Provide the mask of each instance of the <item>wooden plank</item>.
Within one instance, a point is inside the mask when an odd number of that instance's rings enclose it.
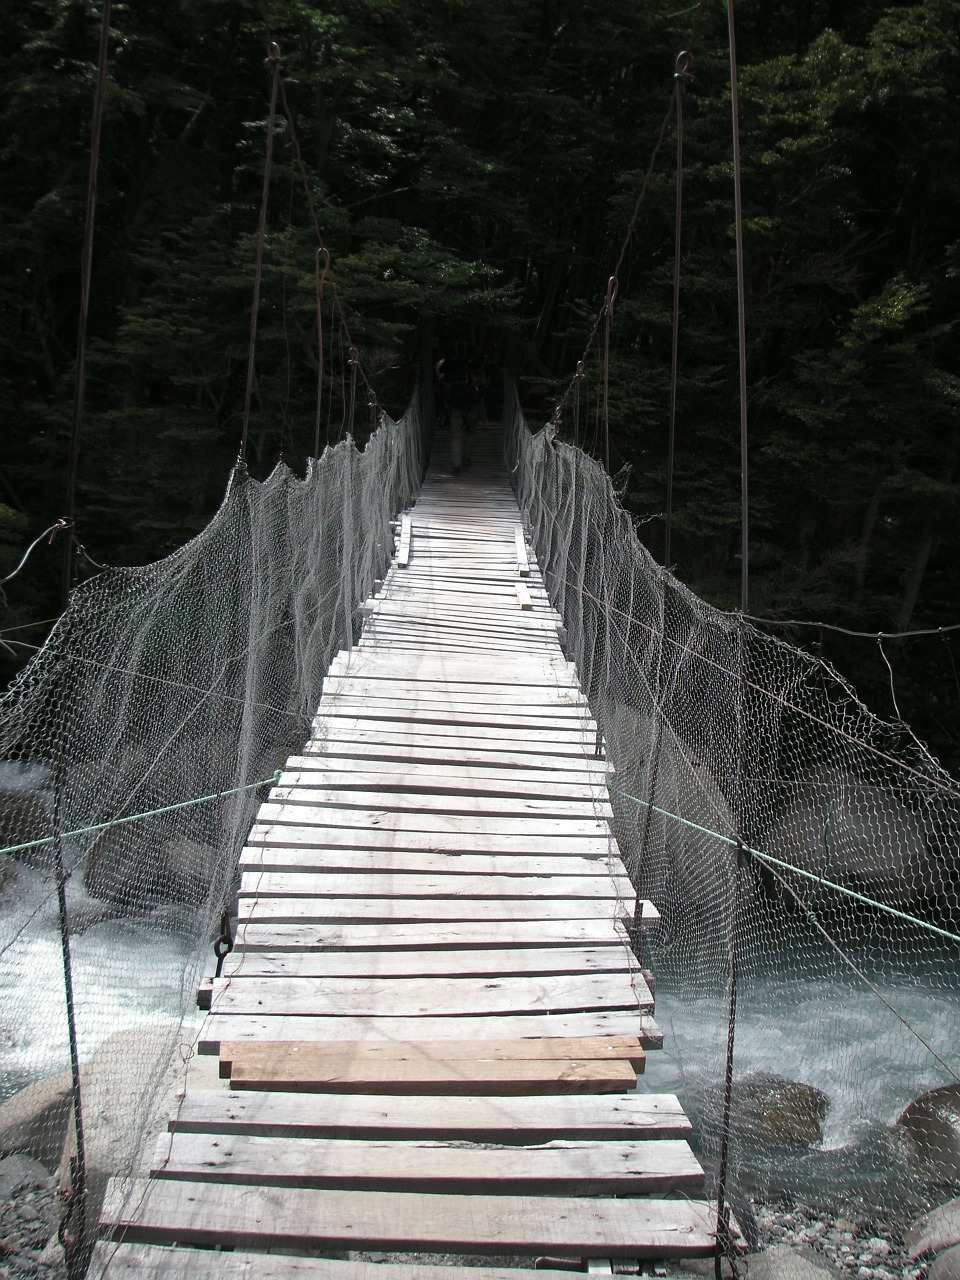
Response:
[[[578,777],[576,771],[531,771],[520,768],[474,767],[450,763],[444,768],[412,762],[402,769],[390,762],[371,759],[367,764],[351,762],[343,765],[323,757],[291,756],[280,776],[280,785],[301,786],[317,786],[339,791],[395,791],[399,793],[441,795],[480,795],[608,802],[609,794],[604,775]]]
[[[569,1271],[479,1267],[462,1268],[453,1264],[395,1264],[366,1261],[348,1261],[283,1254],[250,1253],[233,1250],[228,1252],[100,1241],[95,1246],[88,1280],[571,1280]]]
[[[609,829],[604,821],[596,818],[534,816],[488,817],[482,813],[462,814],[405,812],[386,809],[355,809],[344,807],[335,809],[286,801],[278,803],[268,800],[262,803],[258,812],[258,822],[263,825],[288,824],[300,827],[328,827],[372,829],[395,832],[482,833],[491,836],[501,835],[579,838],[584,837],[602,838]]]
[[[571,1280],[569,1271],[518,1268],[462,1267],[451,1264],[395,1264],[366,1261],[348,1261],[283,1254],[250,1253],[233,1250],[228,1252],[100,1241],[95,1246],[88,1280]]]
[[[628,877],[621,875],[616,878],[605,872],[588,876],[541,877],[534,875],[426,875],[375,869],[365,872],[300,871],[280,872],[257,869],[244,872],[239,892],[241,897],[280,898],[287,897],[310,898],[390,897],[419,899],[461,897],[473,899],[535,897],[539,899],[570,898],[633,901],[634,892]]]
[[[640,968],[639,964],[624,948],[606,947],[584,948],[528,947],[517,949],[481,950],[477,949],[421,951],[417,950],[393,951],[382,948],[367,951],[331,952],[310,950],[294,952],[234,952],[226,959],[221,976],[266,977],[350,977],[373,976],[386,977],[479,976],[506,977],[537,974],[630,973]]]
[[[594,755],[595,732],[590,725],[582,722],[570,727],[553,724],[551,728],[514,726],[491,727],[479,722],[459,725],[426,721],[421,722],[327,716],[315,719],[306,750],[319,750],[327,741],[334,744],[370,741],[419,747],[443,748],[449,756],[461,757],[475,748],[496,753],[511,752],[536,755],[541,758],[562,755],[583,757]]]
[[[582,1196],[669,1194],[703,1194],[703,1170],[685,1141],[668,1139],[657,1142],[552,1142],[536,1147],[474,1147],[426,1141],[324,1141],[244,1135],[202,1135],[183,1133],[161,1133],[150,1173],[159,1178],[263,1186],[475,1194],[554,1194]]]
[[[332,734],[309,740],[302,749],[303,756],[312,755],[319,761],[342,760],[409,762],[442,766],[454,761],[457,767],[480,768],[495,766],[550,773],[582,767],[586,776],[602,776],[608,767],[603,759],[594,756],[592,743],[553,743],[548,750],[542,746],[532,746],[521,739],[510,742],[474,739],[468,736],[458,737],[452,750],[450,739],[406,732],[380,733],[365,731]]]
[[[267,1010],[274,1015],[291,1014],[318,1016],[390,1016],[396,1018],[441,1017],[445,1016],[471,1018],[485,1015],[546,1014],[620,1008],[652,1014],[654,1003],[644,980],[638,975],[632,979],[620,974],[585,974],[572,976],[524,976],[494,979],[468,977],[360,979],[334,977],[273,979],[238,976],[213,980],[212,1012],[254,1014]]]
[[[577,920],[529,920],[502,922],[459,921],[446,924],[431,922],[428,927],[414,923],[349,924],[342,921],[291,925],[243,922],[237,931],[236,950],[298,951],[367,950],[372,948],[423,951],[458,949],[530,948],[547,949],[578,944],[622,950],[626,941],[626,932],[620,921],[600,918]]]
[[[534,606],[530,593],[527,588],[523,583],[518,582],[516,585],[516,597],[522,611],[532,610]]]
[[[410,1019],[394,1016],[374,1016],[313,1017],[308,1015],[271,1015],[260,1010],[254,1015],[225,1014],[214,1011],[203,1022],[198,1041],[198,1052],[204,1054],[217,1053],[221,1040],[328,1040],[345,1039],[368,1040],[405,1040],[411,1036]],[[467,1030],[478,1039],[580,1035],[637,1034],[645,1050],[662,1047],[662,1031],[649,1015],[639,1015],[635,1010],[596,1010],[588,1013],[471,1017]],[[431,1039],[463,1039],[465,1029],[464,1018],[430,1016],[417,1019],[415,1035]]]
[[[368,1192],[234,1186],[166,1180],[113,1179],[108,1183],[101,1224],[111,1237],[134,1242],[164,1242],[244,1248],[312,1248],[410,1250],[477,1254],[591,1257],[711,1256],[715,1249],[716,1204],[686,1199],[434,1195],[408,1192]]]
[[[565,797],[505,796],[490,788],[479,796],[469,793],[439,794],[428,789],[400,790],[401,783],[393,790],[374,789],[363,791],[355,788],[348,791],[326,785],[314,775],[306,780],[288,784],[281,782],[269,791],[270,802],[281,804],[296,804],[335,809],[352,808],[385,811],[479,815],[485,817],[543,817],[562,819],[596,820],[612,818],[612,810],[607,797],[571,799]]]
[[[514,527],[514,535],[516,570],[519,575],[523,577],[528,576],[530,571],[524,535],[522,525],[518,523]]]
[[[461,852],[436,853],[418,850],[388,849],[356,849],[345,846],[317,847],[288,849],[248,845],[241,853],[239,867],[241,871],[338,872],[387,872],[399,874],[468,875],[519,877],[549,877],[609,875],[612,864],[621,876],[620,864],[600,855],[585,857],[571,855],[552,857],[525,856],[518,858],[494,854],[472,854]]]
[[[486,922],[602,920],[611,924],[623,914],[615,899],[548,899],[524,898],[453,899],[435,898],[426,901],[404,898],[327,898],[319,899],[287,898],[283,899],[244,897],[238,902],[238,916],[241,921],[258,920],[265,922],[306,924],[310,922],[368,923],[373,922],[394,923],[480,921]]]
[[[412,520],[409,513],[402,513],[397,560],[398,566],[404,568],[409,564],[411,552]]]
[[[645,1058],[638,1036],[549,1037],[506,1040],[462,1040],[378,1042],[331,1041],[327,1042],[303,1041],[225,1042],[220,1049],[220,1076],[228,1078],[235,1063],[277,1066],[282,1062],[294,1063],[298,1071],[307,1072],[334,1059],[348,1058],[354,1062],[420,1063],[431,1061],[472,1063],[478,1061],[540,1061],[586,1059],[625,1061],[641,1072]]]
[[[304,749],[304,754],[290,758],[292,768],[302,765],[303,770],[355,772],[397,772],[400,765],[410,764],[412,779],[446,774],[451,784],[463,779],[516,781],[534,789],[541,780],[546,787],[569,785],[574,796],[584,786],[591,795],[607,786],[607,781],[616,777],[612,763],[596,757],[571,754],[553,756],[484,748],[464,750],[461,743],[455,759],[442,748],[424,748],[413,742],[395,745],[366,739],[354,741],[338,739]]]
[[[616,849],[611,836],[571,834],[545,835],[539,832],[491,832],[478,829],[462,829],[443,832],[414,830],[397,830],[378,826],[371,829],[343,825],[331,826],[298,825],[272,822],[261,818],[254,826],[248,837],[249,844],[283,847],[332,847],[346,845],[356,849],[403,849],[439,852],[476,851],[489,854],[539,855],[561,857],[570,854],[578,857],[595,855],[606,856]]]
[[[439,1060],[419,1062],[359,1059],[349,1056],[301,1063],[288,1058],[249,1062],[241,1058],[232,1064],[230,1088],[296,1092],[404,1094],[423,1096],[511,1096],[568,1093],[620,1093],[635,1084],[636,1076],[629,1062],[588,1060],[450,1061]]]
[[[414,1095],[298,1095],[218,1089],[191,1089],[178,1104],[169,1121],[171,1131],[215,1133],[243,1133],[285,1137],[326,1138],[434,1139],[451,1141],[539,1143],[558,1139],[612,1141],[631,1139],[658,1140],[688,1137],[692,1127],[676,1096],[630,1092],[622,1094],[548,1095],[498,1099],[477,1097],[420,1098]],[[383,1041],[386,1053],[393,1047]]]

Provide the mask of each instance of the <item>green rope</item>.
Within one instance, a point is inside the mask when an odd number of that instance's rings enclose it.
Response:
[[[62,839],[66,839],[97,832],[116,826],[125,824],[234,795],[243,792],[279,782],[281,771],[278,770],[269,778],[237,787],[135,814],[72,830],[62,833]],[[49,836],[43,838],[11,846],[0,848],[0,855],[13,854],[52,843],[55,837]]]
[[[611,785],[611,790],[615,790],[624,798],[649,808],[663,816],[731,846],[739,847],[769,866],[786,870],[847,897],[879,910],[904,922],[912,924],[953,942],[960,943],[960,935],[938,927],[920,918],[901,911],[821,876],[775,857],[739,841],[616,788]]]

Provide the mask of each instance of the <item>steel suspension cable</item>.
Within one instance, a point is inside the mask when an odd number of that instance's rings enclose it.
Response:
[[[749,491],[748,468],[748,424],[744,263],[741,171],[737,64],[733,0],[727,0],[733,157],[737,295],[741,478],[741,612],[746,613],[749,607]]]

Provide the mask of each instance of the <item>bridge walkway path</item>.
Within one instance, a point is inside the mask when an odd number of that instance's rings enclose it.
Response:
[[[611,1260],[707,1256],[714,1251],[716,1206],[703,1198],[703,1173],[687,1142],[690,1125],[675,1097],[635,1091],[645,1052],[661,1045],[650,987],[627,937],[635,900],[610,829],[604,762],[596,757],[597,726],[559,642],[557,625],[490,432],[477,443],[473,467],[462,479],[434,466],[413,509],[399,522],[396,557],[381,591],[368,603],[360,641],[333,661],[309,740],[262,805],[241,857],[237,945],[211,990],[199,1048],[144,1181],[117,1181],[107,1195],[92,1276],[366,1280],[524,1280],[537,1257],[542,1280],[567,1274],[549,1265],[610,1271]],[[655,927],[656,910],[643,903],[643,923]]]

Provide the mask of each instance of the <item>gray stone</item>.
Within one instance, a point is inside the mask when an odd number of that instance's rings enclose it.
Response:
[[[905,1235],[905,1245],[911,1259],[916,1259],[936,1253],[960,1243],[960,1198],[948,1202],[930,1211],[913,1224]]]
[[[927,1280],[960,1280],[960,1245],[954,1245],[937,1256],[931,1265],[928,1274]]]
[[[960,1084],[952,1083],[937,1088],[912,1101],[894,1122],[889,1135],[894,1152],[901,1161],[930,1182],[945,1184],[960,1181]]]
[[[748,1280],[828,1280],[842,1274],[827,1261],[823,1255],[806,1246],[788,1246],[778,1245],[757,1254],[750,1255],[742,1261]]]
[[[846,770],[823,765],[798,776],[783,807],[759,838],[760,849],[804,869],[902,907],[926,892],[930,857],[924,836],[912,814],[892,791],[863,783]]]
[[[32,1157],[48,1168],[56,1169],[60,1160],[71,1104],[71,1078],[69,1072],[62,1072],[29,1084],[0,1105],[0,1150],[7,1152],[22,1152]]]

